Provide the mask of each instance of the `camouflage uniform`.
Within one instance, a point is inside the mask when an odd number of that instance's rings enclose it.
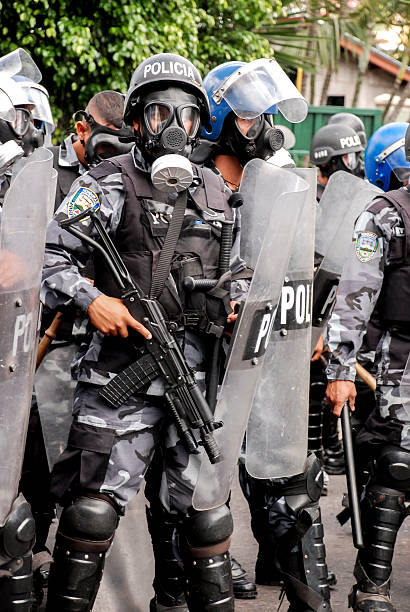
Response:
[[[99,361],[105,336],[95,329],[88,344],[77,356],[72,369],[73,378],[78,382],[73,403],[73,420],[66,449],[53,468],[52,493],[65,504],[85,491],[102,496],[113,503],[117,512],[123,513],[126,505],[139,490],[157,443],[162,439],[166,464],[162,480],[161,495],[164,507],[187,518],[192,508],[192,498],[200,464],[199,456],[188,454],[181,442],[164,406],[164,382],[159,378],[153,381],[143,395],[132,396],[117,410],[110,407],[99,397],[98,390],[117,374],[109,371]],[[84,243],[60,228],[58,222],[72,215],[73,197],[79,188],[91,189],[100,201],[99,218],[114,241],[122,217],[125,200],[125,190],[121,171],[97,180],[86,173],[75,181],[69,194],[59,208],[49,227],[43,275],[42,299],[50,309],[66,306],[74,306],[85,314],[92,301],[102,292],[81,276],[90,254]],[[180,327],[176,334],[189,365],[195,370],[198,383],[204,388],[208,346],[207,338],[193,330]],[[239,216],[235,217],[236,236],[232,251],[233,273],[245,266],[239,256]],[[153,218],[162,218],[169,213],[167,205],[153,200],[146,200]],[[232,283],[231,297],[236,300],[243,295],[243,282]],[[135,148],[132,155],[137,168],[144,171],[149,170]],[[88,220],[84,220],[81,229],[95,238],[95,230]],[[129,364],[136,357],[126,352]],[[231,192],[225,190],[227,199]]]
[[[379,309],[381,330],[374,330],[379,338],[375,359],[375,371],[377,383],[376,405],[355,440],[358,456],[371,460],[370,477],[362,499],[362,517],[364,548],[358,552],[354,573],[357,580],[349,597],[349,605],[357,611],[395,612],[390,597],[391,567],[397,533],[406,515],[404,504],[405,495],[410,489],[410,418],[400,400],[399,386],[410,350],[410,330],[408,322],[393,325],[383,317],[382,300],[387,297],[396,309],[395,289],[391,292],[385,290],[386,280],[397,262],[397,252],[402,253],[401,261],[407,262],[404,246],[409,237],[405,221],[410,200],[407,190],[402,189],[375,200],[359,217],[355,225],[354,246],[345,264],[340,283],[335,307],[329,323],[328,341],[331,352],[327,373],[329,380],[355,380],[355,361],[375,306]],[[398,192],[402,203],[401,209],[384,198],[397,197]],[[402,311],[409,310],[410,304],[399,304]],[[407,270],[406,263],[399,263],[399,269]],[[365,468],[358,465],[360,472]]]
[[[328,380],[355,380],[355,362],[369,321],[375,307],[383,285],[384,269],[390,262],[389,242],[392,236],[404,229],[402,220],[398,212],[388,203],[377,215],[365,210],[356,222],[354,237],[355,244],[345,264],[338,291],[338,295],[333,313],[328,325],[328,343],[331,353],[327,372]],[[377,348],[375,360],[377,368],[375,373],[378,387],[377,407],[357,442],[372,446],[388,443],[398,444],[410,450],[409,422],[398,414],[399,408],[396,401],[392,402],[391,387],[399,385],[409,352],[410,344],[410,332],[398,329],[383,329]],[[360,261],[355,251],[361,248],[357,244],[359,234],[364,232],[374,234],[377,238],[376,250],[367,261]]]

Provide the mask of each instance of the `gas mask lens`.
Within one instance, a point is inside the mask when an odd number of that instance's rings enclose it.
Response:
[[[161,133],[168,123],[172,112],[172,108],[167,105],[162,104],[158,103],[151,103],[146,106],[144,111],[145,117],[145,122],[149,130],[155,135]]]
[[[31,118],[31,114],[29,110],[22,108],[16,108],[16,116],[15,120],[9,123],[17,137],[22,137],[27,133],[30,123]]]
[[[349,170],[353,170],[356,169],[358,162],[358,157],[357,153],[353,152],[349,153],[347,153],[342,156],[342,160],[344,164]]]
[[[178,123],[184,130],[189,138],[193,136],[197,133],[199,127],[200,115],[199,108],[194,105],[180,106],[176,110],[170,105],[154,102],[147,105],[144,110],[145,123],[150,132],[155,135],[162,133],[165,128],[171,123],[176,112]]]
[[[235,121],[237,127],[242,134],[249,139],[255,139],[259,134],[261,129],[262,121],[262,116],[260,115],[252,119],[244,119],[237,117]]]
[[[195,106],[187,106],[183,107],[178,108],[179,123],[184,129],[188,137],[194,137],[198,131],[200,119],[200,115],[199,108]]]

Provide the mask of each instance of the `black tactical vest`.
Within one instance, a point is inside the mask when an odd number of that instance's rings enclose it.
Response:
[[[233,220],[233,214],[224,190],[223,179],[210,170],[194,166],[194,170],[202,183],[188,199],[187,209],[175,251],[170,275],[158,300],[161,304],[167,319],[204,333],[211,328],[211,323],[217,326],[224,326],[227,314],[226,304],[229,300],[229,287],[223,286],[224,299],[199,291],[188,293],[183,290],[183,281],[186,276],[197,278],[218,278],[221,229],[221,219]],[[104,161],[88,173],[96,180],[121,171],[125,192],[125,199],[121,219],[114,238],[114,242],[130,274],[145,294],[149,294],[153,277],[155,273],[164,239],[168,229],[173,207],[167,200],[167,196],[156,190],[152,185],[147,174],[136,168],[131,153]],[[99,359],[99,367],[106,371],[117,372],[130,363],[130,343],[125,350],[123,338],[105,337]],[[121,293],[103,258],[95,253],[95,285],[105,294],[119,298]]]
[[[379,315],[384,327],[397,326],[410,327],[410,192],[404,188],[388,192],[378,197],[373,204],[367,209],[374,214],[379,213],[386,205],[386,201],[396,209],[402,219],[403,225],[395,228],[389,244],[390,258],[390,263],[385,269],[383,285],[378,302]]]

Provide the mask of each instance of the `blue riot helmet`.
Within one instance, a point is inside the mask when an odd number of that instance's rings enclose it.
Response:
[[[393,122],[385,125],[376,130],[369,140],[365,153],[365,163],[366,177],[371,183],[380,187],[385,191],[398,188],[402,186],[403,182],[409,179],[410,173],[410,161],[406,159],[405,146],[405,137],[409,124],[404,122]]]
[[[246,66],[246,62],[236,61],[230,61],[217,66],[208,73],[203,80],[203,84],[208,96],[210,104],[210,111],[211,117],[210,126],[204,126],[202,129],[202,137],[208,140],[214,141],[218,139],[222,131],[225,119],[232,112],[232,108],[224,98],[219,99],[217,104],[213,97],[214,92],[218,91],[224,82],[236,71],[242,67]],[[277,114],[277,106],[273,105],[270,108],[266,109],[265,114]]]
[[[234,61],[225,63],[213,69],[205,78],[203,82],[210,101],[211,118],[210,127],[206,126],[202,129],[202,138],[215,145],[213,149],[214,153],[234,154],[243,165],[251,159],[256,157],[266,159],[270,157],[283,146],[284,138],[282,131],[274,128],[268,118],[279,111],[291,122],[301,122],[307,115],[307,103],[275,60],[263,58],[249,63]]]

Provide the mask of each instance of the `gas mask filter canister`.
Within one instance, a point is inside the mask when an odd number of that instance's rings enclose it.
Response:
[[[155,160],[152,165],[151,176],[152,183],[155,188],[166,193],[180,192],[189,188],[193,181],[193,175],[192,166],[189,160],[184,156],[176,154],[166,154]]]

